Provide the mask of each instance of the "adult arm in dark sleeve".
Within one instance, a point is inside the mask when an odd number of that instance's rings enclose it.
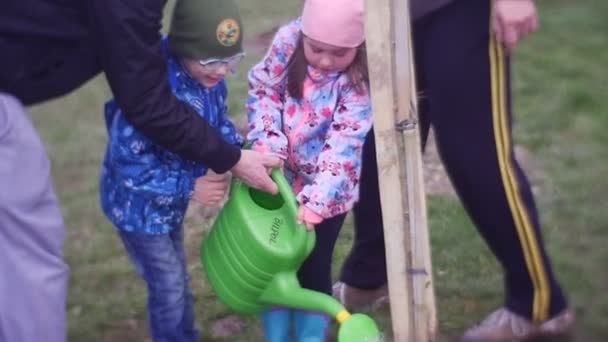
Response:
[[[199,116],[186,104],[178,100],[172,93],[168,82],[166,62],[162,51],[160,29],[165,0],[88,0],[89,16],[99,50],[102,65],[113,94],[125,114],[127,120],[151,140],[187,159],[202,162],[218,173],[222,173],[232,168],[240,159],[241,149],[227,142],[204,120]]]

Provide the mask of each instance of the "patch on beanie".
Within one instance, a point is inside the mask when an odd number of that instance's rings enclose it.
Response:
[[[216,36],[221,45],[227,46],[231,46],[237,43],[240,37],[241,32],[240,31],[240,27],[237,21],[233,19],[224,19],[218,26],[216,30]]]

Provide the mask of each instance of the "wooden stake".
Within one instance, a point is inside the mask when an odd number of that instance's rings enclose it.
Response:
[[[389,292],[394,338],[397,342],[414,342],[434,341],[436,333],[436,316],[424,187],[419,132],[417,125],[417,107],[408,0],[366,0],[366,39],[377,155],[385,241]]]

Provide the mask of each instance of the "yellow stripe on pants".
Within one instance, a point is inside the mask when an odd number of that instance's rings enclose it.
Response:
[[[490,57],[493,124],[500,171],[508,201],[515,224],[524,255],[525,262],[534,287],[534,293],[532,317],[535,322],[543,321],[548,318],[550,289],[539,245],[532,225],[520,192],[511,157],[512,150],[511,145],[507,112],[505,87],[506,83],[504,58],[501,45],[497,44],[492,32],[489,50]]]

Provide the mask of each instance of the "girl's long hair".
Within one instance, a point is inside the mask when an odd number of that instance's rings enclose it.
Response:
[[[300,33],[295,49],[286,66],[287,89],[291,97],[301,101],[303,94],[303,83],[307,75],[307,63],[304,52],[303,34]],[[351,84],[356,91],[363,94],[368,88],[369,84],[369,77],[367,64],[365,43],[362,43],[358,48],[353,62],[349,65],[345,71],[349,79]]]

